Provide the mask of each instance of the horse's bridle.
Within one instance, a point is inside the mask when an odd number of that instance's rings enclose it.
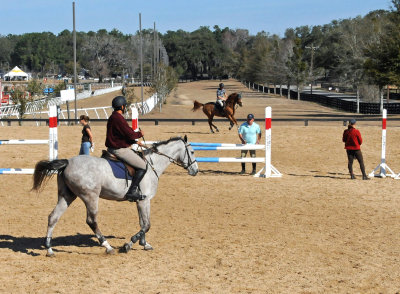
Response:
[[[186,170],[195,163],[197,162],[196,160],[192,161],[190,156],[188,148],[190,145],[181,138],[181,139],[185,146],[185,156],[189,157],[188,158],[188,162],[189,163],[185,164],[173,158],[168,155],[158,151],[155,147],[151,147],[150,150],[157,154],[165,157],[169,159],[170,162],[174,164],[184,168]],[[154,167],[153,170],[155,173]],[[149,162],[150,166],[152,166]],[[157,178],[158,176],[156,172]]]

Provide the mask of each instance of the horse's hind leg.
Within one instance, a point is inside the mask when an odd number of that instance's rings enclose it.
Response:
[[[53,231],[58,221],[63,214],[69,206],[77,197],[68,189],[60,175],[58,178],[58,203],[50,214],[48,218],[48,225],[47,234],[45,242],[45,246],[47,249],[47,256],[54,256],[54,253],[51,247],[51,242]]]
[[[212,118],[209,118],[208,121],[211,133],[214,133],[214,131],[212,127],[213,123],[212,125]]]
[[[137,206],[141,230],[133,236],[131,237],[131,241],[125,244],[124,243],[124,248],[125,252],[127,252],[132,248],[133,244],[139,241],[139,245],[143,246],[145,251],[146,250],[152,250],[153,248],[150,244],[146,242],[145,235],[149,230],[151,225],[150,222],[150,200],[145,200],[137,202]]]
[[[213,116],[209,117],[208,121],[210,128],[211,132],[214,133],[213,128],[213,126],[218,133],[219,131],[219,130],[216,125],[215,125],[212,123],[213,119],[214,116],[212,115]]]
[[[214,127],[217,132],[219,132],[219,128],[218,130],[217,126],[212,123],[210,124]]]
[[[95,234],[98,239],[101,246],[105,247],[106,249],[106,253],[109,254],[114,254],[115,252],[101,232],[99,228],[97,223],[98,203],[98,193],[92,192],[91,195],[87,195],[83,197],[82,198],[86,206],[87,212],[87,217],[86,222]]]

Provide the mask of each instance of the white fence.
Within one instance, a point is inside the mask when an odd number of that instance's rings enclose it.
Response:
[[[107,119],[111,114],[113,110],[111,106],[103,106],[105,107],[85,108],[77,109],[77,118],[82,114],[88,115],[91,119]],[[143,103],[143,108],[141,103],[135,103],[131,104],[131,108],[136,108],[138,112],[142,115],[149,113],[160,103],[159,99],[157,93],[147,99]],[[62,110],[59,115],[59,118],[66,119],[68,115],[67,110]],[[75,109],[70,109],[71,116],[75,118]],[[126,113],[127,118],[131,114]]]
[[[61,101],[60,97],[49,99],[41,99],[27,104],[25,114],[31,115],[35,118],[42,117],[43,114],[48,114],[48,111],[41,111],[42,109],[52,105],[61,105],[66,102]],[[112,112],[112,106],[106,106],[102,107],[77,109],[77,116],[84,114],[88,115],[91,118],[95,118],[99,119],[103,118],[107,119]],[[141,102],[132,104],[131,107],[135,107],[142,116],[150,112],[161,102],[156,92],[154,95],[144,101],[143,106]],[[91,97],[100,95],[115,91],[121,90],[122,86],[115,87],[104,89],[100,89],[93,92],[87,91],[77,94],[77,100],[85,99]],[[19,118],[19,105],[14,105],[10,106],[5,106],[0,108],[0,118],[13,118],[11,117]],[[67,110],[62,110],[59,114],[59,118],[65,119],[68,118],[68,114]],[[75,117],[75,109],[70,108],[71,117]],[[4,127],[4,123],[1,120],[0,124]]]

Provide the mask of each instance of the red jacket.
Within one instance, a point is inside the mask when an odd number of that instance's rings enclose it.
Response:
[[[362,144],[362,139],[360,131],[351,126],[349,126],[347,130],[344,131],[343,135],[343,139],[342,139],[345,144],[345,149],[350,150],[359,150],[361,149],[360,145]]]
[[[122,148],[126,148],[130,146],[135,143],[135,139],[141,138],[141,132],[136,132],[130,127],[125,119],[121,114],[116,111],[114,111],[108,120],[107,125],[107,131],[105,144],[107,148],[108,147],[116,149]]]

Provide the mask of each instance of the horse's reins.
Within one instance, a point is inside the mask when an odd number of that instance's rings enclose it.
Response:
[[[149,155],[150,161],[150,163],[147,159],[144,154],[143,147],[140,145],[139,145],[141,149],[143,154],[143,158],[151,168],[159,180],[159,177],[153,165],[154,165],[154,164],[151,158],[151,155]],[[145,140],[144,136],[142,136],[144,144],[147,145]],[[139,130],[141,131],[140,127]]]

